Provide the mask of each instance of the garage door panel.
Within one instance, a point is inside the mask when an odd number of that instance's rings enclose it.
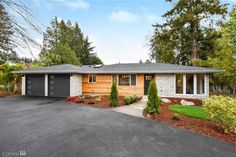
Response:
[[[48,88],[49,92],[49,96],[60,97],[66,97],[70,95],[70,75],[68,74],[52,74],[50,75],[49,76],[49,90]]]
[[[44,84],[45,79],[44,75],[27,75],[26,78],[26,95],[33,96],[44,96],[45,92],[45,82]]]

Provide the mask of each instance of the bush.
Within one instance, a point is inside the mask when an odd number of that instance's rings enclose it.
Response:
[[[118,104],[118,93],[117,88],[115,83],[113,83],[111,89],[111,91],[109,99],[109,105],[112,107],[116,107]]]
[[[176,113],[172,113],[171,117],[172,115],[171,119],[174,120],[180,120],[180,114]]]
[[[129,96],[125,96],[124,99],[125,104],[127,105],[131,104],[131,97]]]
[[[204,110],[209,117],[213,120],[220,123],[223,127],[225,132],[236,132],[236,98],[231,97],[227,96],[213,96],[203,101],[203,104]]]
[[[95,102],[101,102],[103,100],[99,97],[98,96],[95,100]]]
[[[147,109],[148,113],[154,114],[157,113],[159,114],[160,112],[160,106],[161,100],[160,102],[160,97],[158,97],[156,84],[154,80],[151,80],[149,85],[148,92],[148,96]]]
[[[137,96],[136,95],[132,95],[131,97],[130,95],[131,103],[133,103],[137,101]]]

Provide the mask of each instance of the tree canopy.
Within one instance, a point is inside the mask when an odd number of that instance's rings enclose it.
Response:
[[[219,36],[216,29],[221,23],[223,18],[227,12],[226,4],[221,4],[219,0],[165,0],[174,4],[172,8],[163,15],[165,22],[162,24],[158,23],[154,25],[154,34],[150,40],[151,46],[151,50],[150,57],[158,62],[167,63],[174,63],[188,65],[193,63],[192,60],[196,58],[207,59],[207,56],[214,56],[214,42]]]
[[[49,26],[44,34],[43,43],[43,47],[40,55],[40,59],[43,65],[50,65],[68,63],[87,65],[96,64],[100,64],[103,62],[97,57],[96,53],[93,52],[94,48],[89,41],[88,37],[83,34],[77,22],[73,26],[70,21],[69,21],[65,23],[64,20],[59,21],[56,17],[51,21],[51,25]],[[66,55],[70,56],[67,58],[62,56]],[[61,51],[60,48],[64,48]],[[74,53],[76,55],[71,55]]]
[[[214,75],[212,79],[212,83],[216,89],[220,89],[220,90],[225,87],[229,89],[232,93],[236,94],[236,41],[236,33],[235,35],[236,29],[236,7],[234,7],[230,14],[229,20],[225,23],[219,32],[223,35],[216,42],[216,53],[214,57],[209,56],[206,60],[199,59],[195,60],[196,64],[202,66],[214,68],[218,69],[222,69],[225,71]]]

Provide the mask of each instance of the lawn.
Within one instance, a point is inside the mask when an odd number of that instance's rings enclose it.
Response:
[[[173,105],[169,106],[169,108],[170,110],[184,115],[195,118],[200,119],[204,119],[209,120],[209,118],[204,112],[203,108],[198,106],[188,106],[176,105]]]

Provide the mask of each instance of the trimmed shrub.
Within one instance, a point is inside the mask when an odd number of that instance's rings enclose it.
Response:
[[[205,100],[203,100],[203,105],[205,113],[213,120],[220,123],[223,127],[225,132],[232,132],[236,133],[236,99],[235,97],[223,96],[213,96]]]
[[[131,104],[131,97],[129,96],[125,96],[124,99],[125,104],[127,105]]]
[[[161,100],[160,102],[160,97],[158,97],[157,88],[156,84],[154,80],[151,80],[149,86],[148,90],[148,94],[147,109],[148,113],[153,114],[158,113],[159,115],[160,111],[160,106]]]
[[[110,95],[109,98],[109,105],[112,107],[116,107],[118,104],[118,93],[117,88],[115,83],[113,83],[111,89]]]
[[[171,116],[172,121],[173,120],[178,120],[176,121],[180,120],[180,114],[176,113],[172,113]]]
[[[95,102],[101,102],[103,100],[99,97],[98,96],[95,100]]]
[[[131,103],[133,103],[137,101],[137,96],[136,95],[132,95],[131,97],[130,95]]]

